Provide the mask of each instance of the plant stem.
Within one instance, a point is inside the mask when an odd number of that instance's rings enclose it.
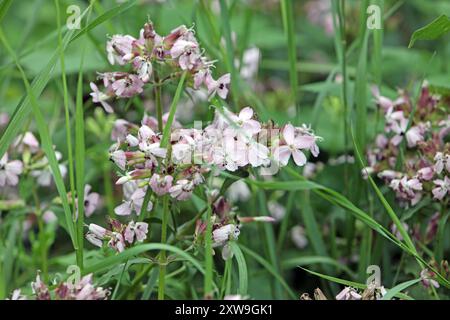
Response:
[[[156,109],[158,124],[158,131],[161,132],[163,131],[163,123],[162,116],[163,110],[161,97],[162,95],[162,86],[158,85],[154,86],[154,93],[155,97]],[[155,83],[159,83],[159,76],[156,70],[154,73]]]
[[[280,0],[283,25],[288,47],[289,71],[291,90],[292,101],[296,107],[296,113],[297,121],[299,120],[300,108],[300,104],[298,100],[298,87],[297,64],[297,58],[295,38],[295,33],[293,19],[293,9],[291,0]]]
[[[178,84],[175,94],[174,98],[170,107],[169,114],[169,116],[163,130],[163,134],[160,145],[163,149],[166,147],[170,139],[170,136],[171,126],[173,122],[177,108],[178,104],[183,88],[187,73],[187,71],[185,71],[182,75]]]
[[[166,258],[166,252],[162,249],[159,256],[159,275],[158,300],[164,300],[165,283],[166,263],[167,263]],[[167,195],[163,199],[162,227],[161,228],[161,244],[165,244],[167,240],[167,225],[169,210],[169,199]]]
[[[204,295],[206,299],[212,298],[212,286],[213,268],[212,245],[212,226],[211,215],[212,217],[211,203],[208,203],[207,214],[207,226],[205,236],[205,270]]]

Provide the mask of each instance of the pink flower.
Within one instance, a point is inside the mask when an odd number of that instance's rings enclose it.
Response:
[[[282,145],[278,147],[274,150],[274,156],[283,166],[287,165],[292,154],[295,163],[299,166],[305,165],[307,160],[301,149],[307,149],[312,147],[315,142],[313,136],[302,135],[295,137],[295,128],[290,124],[285,126],[282,133],[284,141],[286,142],[286,145]]]
[[[143,205],[146,190],[141,188],[137,188],[132,194],[129,200],[124,201],[123,203],[114,209],[115,214],[119,215],[120,216],[130,215],[134,210],[137,215],[140,215],[141,209]],[[151,203],[150,200],[147,207],[147,211],[151,211],[153,207],[152,201]]]
[[[397,111],[393,112],[390,109],[386,115],[386,128],[387,132],[394,132],[395,134],[391,141],[394,146],[398,146],[401,142],[403,139],[403,135],[404,137],[408,124],[408,119],[405,118],[404,115],[403,111]]]
[[[110,239],[108,243],[108,246],[112,248],[118,252],[123,252],[125,249],[125,241],[121,233],[113,232]]]
[[[126,76],[116,80],[112,83],[111,87],[114,92],[116,96],[124,98],[130,98],[138,94],[142,93],[143,89],[144,83],[137,75],[129,74]]]
[[[14,148],[19,152],[25,152],[23,151],[28,150],[32,153],[36,153],[40,150],[39,145],[39,143],[35,136],[30,132],[26,132],[22,135],[19,135],[16,139],[13,144]]]
[[[435,280],[432,278],[435,276],[434,272],[429,271],[428,269],[423,269],[420,274],[421,280],[422,283],[425,288],[429,288],[432,286],[436,288],[439,288],[439,283]]]
[[[126,155],[124,151],[122,150],[115,150],[110,154],[110,158],[120,169],[125,170],[126,164]]]
[[[433,179],[434,173],[433,167],[425,167],[423,168],[418,170],[418,175],[419,179],[425,180],[426,181],[431,181],[429,180]]]
[[[168,193],[171,187],[172,187],[173,177],[170,175],[162,176],[158,174],[154,173],[150,180],[150,186],[153,191],[154,192],[158,195],[161,196]]]
[[[145,83],[149,82],[151,76],[153,71],[153,68],[151,62],[146,58],[139,56],[137,56],[133,61],[133,66],[137,73],[140,80],[141,80]]]
[[[238,116],[232,114],[230,117],[234,124],[239,126],[240,128],[244,130],[245,133],[251,136],[256,134],[260,132],[261,130],[261,124],[257,121],[252,119],[254,114],[253,109],[249,107],[244,107],[240,112]]]
[[[217,80],[213,79],[210,72],[208,72],[205,78],[205,83],[208,89],[208,95],[210,99],[215,96],[216,92],[222,99],[226,99],[227,96],[229,91],[229,86],[231,81],[231,77],[229,73],[226,74],[222,76]]]
[[[361,300],[362,298],[362,296],[354,289],[350,287],[346,287],[336,296],[336,300]]]
[[[413,126],[415,127],[411,127],[406,133],[406,137],[408,146],[410,148],[416,147],[417,143],[424,140],[424,129],[419,126]]]
[[[434,158],[435,162],[434,169],[437,174],[440,174],[444,169],[444,168],[448,171],[446,172],[450,172],[450,155],[446,154],[445,156],[442,152],[437,152]]]
[[[172,198],[176,198],[178,200],[187,200],[192,194],[192,192],[195,186],[193,182],[186,179],[181,179],[183,180],[178,180],[174,186],[170,187],[169,192]]]
[[[433,182],[437,187],[432,190],[433,195],[435,199],[441,200],[446,196],[450,189],[450,179],[446,176],[445,175],[444,180],[438,179],[434,180]]]
[[[23,169],[23,165],[21,161],[15,160],[8,162],[8,155],[6,152],[0,160],[0,187],[9,186],[13,186],[17,185],[19,180],[18,176],[22,173]]]
[[[108,57],[109,62],[113,65],[117,62],[119,65],[123,65],[127,62],[132,58],[132,53],[133,43],[136,39],[131,36],[127,35],[123,36],[124,35],[114,35],[111,40],[107,42],[106,49]]]
[[[182,39],[178,39],[174,44],[170,51],[171,56],[174,60],[178,58],[178,62],[182,70],[189,70],[193,69],[193,68],[200,58],[200,51],[197,43],[193,41],[189,41]]]
[[[90,184],[85,186],[84,195],[84,209],[86,217],[90,217],[98,206],[100,200],[100,196],[98,193],[94,192],[91,193],[91,188]]]
[[[391,228],[391,232],[399,241],[403,241],[404,240],[403,237],[395,224],[392,224]],[[404,222],[402,222],[402,225],[406,232],[408,232],[409,228],[409,226]]]
[[[141,242],[145,240],[147,236],[148,228],[148,224],[143,222],[137,222],[131,221],[128,225],[125,230],[125,240],[129,242],[131,244],[133,243],[135,238],[137,242]]]
[[[128,132],[129,128],[133,126],[132,125],[131,123],[123,119],[118,119],[114,121],[114,125],[111,134],[111,140],[115,141],[119,140],[122,141],[126,139]]]
[[[107,113],[112,113],[114,112],[111,106],[107,101],[112,97],[100,91],[95,83],[91,82],[90,86],[93,92],[89,94],[93,97],[92,98],[94,103],[100,103],[104,109]]]

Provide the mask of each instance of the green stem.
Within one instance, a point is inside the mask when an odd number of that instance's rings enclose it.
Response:
[[[213,268],[212,245],[212,224],[211,217],[212,215],[211,204],[208,204],[207,213],[207,226],[205,236],[205,270],[204,295],[206,299],[212,298],[212,286]]]
[[[185,71],[182,75],[178,84],[175,94],[174,98],[170,107],[169,114],[166,125],[164,126],[163,135],[160,145],[162,148],[166,147],[169,141],[170,137],[171,130],[171,126],[173,122],[177,108],[179,100],[180,99],[183,88],[187,73],[187,71]]]
[[[61,78],[62,82],[63,90],[63,99],[65,115],[66,139],[68,153],[69,173],[69,179],[71,195],[72,207],[72,217],[75,225],[77,215],[75,199],[75,183],[74,166],[72,144],[72,138],[71,136],[72,132],[70,124],[69,99],[68,94],[67,80],[65,72],[65,62],[64,53],[62,47],[62,37],[60,21],[60,12],[59,1],[55,0],[57,24],[58,30],[58,48],[60,55]],[[77,265],[82,269],[83,259],[83,249],[80,244],[83,240],[83,238],[80,239],[78,233],[75,234],[77,244],[76,249],[76,257]]]
[[[166,263],[167,263],[166,258],[166,252],[163,250],[161,250],[159,258],[159,279],[158,296],[158,300],[164,300],[165,285]],[[165,244],[167,240],[167,226],[169,210],[169,199],[167,195],[163,199],[162,227],[161,228],[161,244]]]
[[[163,123],[162,116],[163,110],[161,97],[162,95],[162,87],[163,86],[158,85],[154,86],[154,93],[155,97],[156,109],[158,124],[158,131],[161,132],[163,131]],[[155,82],[159,84],[159,76],[156,70],[154,73]]]
[[[298,87],[297,64],[297,56],[295,39],[295,35],[293,15],[293,9],[291,0],[280,0],[283,25],[288,47],[289,71],[291,91],[292,100],[296,107],[296,112],[297,120],[299,120],[300,108],[300,104],[298,100]]]

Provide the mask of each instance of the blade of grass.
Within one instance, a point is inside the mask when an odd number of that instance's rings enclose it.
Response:
[[[233,252],[236,259],[238,265],[239,279],[239,293],[242,297],[247,295],[248,287],[248,275],[247,266],[244,255],[236,242],[230,242],[229,244],[232,251]]]
[[[255,260],[274,276],[277,281],[284,287],[286,291],[292,299],[297,299],[296,295],[285,281],[281,275],[275,270],[271,264],[262,257],[255,252],[246,247],[242,245],[240,245],[240,249],[246,254],[251,257]]]
[[[291,89],[292,101],[296,107],[296,119],[298,122],[300,111],[300,103],[298,99],[297,92],[298,85],[297,64],[297,56],[294,25],[293,15],[293,11],[294,13],[292,2],[291,0],[282,0],[280,1],[283,26],[285,35],[287,42],[288,49],[289,71],[290,83]]]
[[[85,170],[84,164],[85,160],[85,138],[84,133],[85,127],[84,120],[83,97],[83,70],[87,45],[87,41],[85,38],[82,46],[82,50],[78,74],[76,98],[75,113],[75,162],[76,184],[78,215],[76,223],[78,246],[79,251],[77,257],[78,265],[82,271],[83,270],[84,264],[83,254],[84,250],[84,236],[83,232],[84,224],[84,196],[85,180],[84,182]],[[95,0],[92,0],[90,4],[87,16],[87,23],[89,24],[92,6]]]
[[[182,75],[179,81],[173,100],[169,110],[169,115],[165,126],[164,127],[163,134],[160,145],[163,149],[166,147],[169,141],[170,137],[171,128],[175,115],[180,97],[183,90],[183,88],[186,77],[187,72],[185,71]]]
[[[63,102],[65,114],[65,119],[66,139],[68,156],[69,178],[69,182],[71,195],[72,213],[73,217],[72,218],[75,224],[76,219],[75,188],[74,163],[73,158],[72,135],[72,131],[70,123],[69,98],[65,68],[65,59],[62,44],[61,20],[60,13],[59,0],[55,0],[57,26],[58,34],[58,47],[61,72],[61,78],[63,90]],[[77,264],[82,269],[83,254],[79,244],[80,240],[76,232],[77,250],[76,252]]]
[[[31,110],[30,99],[30,95],[25,95],[20,101],[13,114],[7,127],[0,140],[0,157],[2,157],[13,140],[17,135],[19,131],[23,126]],[[120,5],[106,12],[103,16],[97,17],[94,21],[90,23],[83,29],[76,33],[76,29],[68,31],[63,40],[63,50],[65,51],[70,43],[79,38],[86,33],[106,21],[106,18],[110,19],[122,13],[132,7],[136,2],[136,0],[132,0]],[[51,78],[51,75],[57,63],[57,60],[59,56],[59,51],[55,50],[45,67],[40,71],[31,84],[31,89],[37,100]],[[90,5],[80,16],[81,20],[85,16],[91,7]],[[54,35],[55,40],[57,36],[57,32],[56,31]]]
[[[204,295],[206,299],[213,297],[212,289],[213,273],[213,265],[212,232],[213,224],[211,219],[212,215],[211,203],[207,203],[207,209],[206,222],[207,224],[205,236],[205,269],[206,273],[204,281]]]
[[[389,290],[387,292],[383,297],[381,300],[390,300],[394,297],[398,295],[402,291],[420,282],[421,281],[420,277],[419,279],[416,279],[404,282],[398,285],[397,285]]]
[[[36,98],[24,71],[17,59],[17,57],[4,36],[3,30],[0,26],[0,39],[10,55],[14,60],[20,72],[31,104],[41,140],[42,146],[49,163],[57,189],[61,199],[65,215],[67,226],[74,248],[77,248],[74,230],[70,208],[67,197],[67,193],[61,173],[59,169],[58,161],[55,154],[52,141],[48,131],[47,125],[37,103]]]
[[[356,278],[356,274],[345,265],[327,256],[304,256],[300,257],[292,258],[282,261],[282,266],[287,269],[299,266],[304,266],[316,264],[327,264],[336,268],[343,271],[352,278]]]
[[[367,288],[367,285],[365,284],[360,283],[346,280],[326,275],[316,272],[307,269],[302,267],[298,267],[305,271],[311,274],[330,281],[347,286],[348,286],[363,290]],[[412,298],[405,294],[401,293],[396,293],[395,296],[402,299],[409,300],[413,300]]]

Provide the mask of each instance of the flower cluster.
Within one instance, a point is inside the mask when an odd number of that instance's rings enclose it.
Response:
[[[377,136],[374,147],[369,150],[367,155],[369,167],[363,169],[363,175],[375,173],[389,185],[403,205],[416,205],[424,196],[428,195],[438,201],[447,201],[450,190],[450,145],[448,141],[450,130],[450,117],[448,113],[450,102],[447,98],[432,94],[426,83],[422,88],[420,97],[414,105],[407,93],[402,91],[396,101],[382,96],[375,87],[373,92],[379,107],[383,110],[385,117],[385,132]]]
[[[32,132],[26,132],[16,138],[10,148],[9,152],[5,153],[0,160],[0,187],[11,186],[13,187],[17,185],[19,181],[19,176],[23,174],[29,174],[36,179],[36,182],[41,186],[51,186],[52,176],[48,160],[40,146],[38,141]],[[67,171],[67,170],[65,165],[61,164],[58,166],[63,177]],[[55,154],[58,161],[62,159],[62,154],[55,150]],[[10,159],[11,154],[15,156],[14,160]],[[21,156],[22,160],[18,160],[19,156]]]
[[[114,112],[108,101],[114,98],[129,98],[142,93],[146,84],[161,85],[166,81],[180,77],[183,72],[187,72],[187,82],[189,86],[196,90],[205,85],[208,91],[208,95],[211,99],[216,94],[225,99],[228,95],[230,80],[230,74],[225,74],[217,79],[213,79],[212,72],[215,63],[207,59],[196,38],[193,29],[182,25],[175,29],[166,36],[161,36],[156,33],[152,23],[148,21],[141,30],[138,39],[128,35],[115,35],[107,42],[106,49],[109,62],[113,65],[130,65],[132,72],[112,72],[100,73],[99,77],[103,82],[105,90],[101,92],[95,83],[91,84],[93,102],[101,104],[107,112]]]
[[[124,251],[127,246],[131,246],[133,243],[142,242],[146,239],[148,231],[148,224],[144,222],[136,222],[132,221],[125,225],[114,219],[109,219],[109,224],[111,231],[95,224],[91,224],[88,226],[89,230],[85,238],[94,245],[98,247],[103,247],[104,241],[107,241],[108,246],[118,252]]]
[[[342,290],[336,295],[335,300],[381,300],[383,296],[387,293],[386,289],[382,286],[378,286],[374,283],[370,283],[364,291],[358,291],[357,289],[350,287],[346,287]],[[314,292],[314,300],[329,300],[322,291],[321,289],[317,288]],[[303,300],[313,300],[308,293],[303,293],[300,299]]]
[[[51,289],[42,281],[39,273],[38,273],[35,281],[31,283],[33,295],[32,297],[27,297],[21,294],[20,288],[14,291],[10,300],[85,300],[106,300],[110,294],[110,291],[101,287],[97,287],[93,285],[93,275],[89,274],[81,278],[78,282],[72,283],[68,281],[66,282],[61,282],[55,286],[55,289]]]
[[[313,131],[307,126],[298,127],[288,124],[279,129],[272,123],[263,124],[255,119],[253,111],[250,107],[245,107],[239,114],[235,114],[226,109],[217,111],[213,122],[205,128],[181,128],[178,123],[173,126],[168,147],[162,149],[161,144],[162,134],[157,132],[156,120],[151,117],[145,117],[140,128],[124,120],[117,120],[114,136],[119,140],[111,148],[111,160],[125,173],[118,179],[117,184],[124,184],[125,202],[115,209],[117,215],[129,215],[134,211],[139,214],[148,186],[158,197],[169,193],[172,198],[179,200],[189,199],[195,187],[205,181],[204,175],[214,169],[218,171],[225,170],[232,172],[250,167],[257,167],[286,166],[291,158],[299,167],[308,163],[304,152],[309,150],[315,157],[320,152],[316,143],[321,138],[314,135]],[[128,182],[134,182],[131,186]]]
[[[229,246],[229,242],[237,240],[240,234],[241,225],[245,223],[254,222],[273,222],[276,220],[271,217],[264,216],[252,217],[241,217],[237,215],[234,209],[228,201],[223,197],[219,197],[213,204],[212,209],[213,210],[211,218],[212,228],[212,233],[211,235],[213,243],[213,248],[222,247],[222,258],[226,260],[232,257],[232,252]],[[204,237],[207,229],[207,221],[197,220],[195,231],[195,243],[200,244],[204,241]]]

